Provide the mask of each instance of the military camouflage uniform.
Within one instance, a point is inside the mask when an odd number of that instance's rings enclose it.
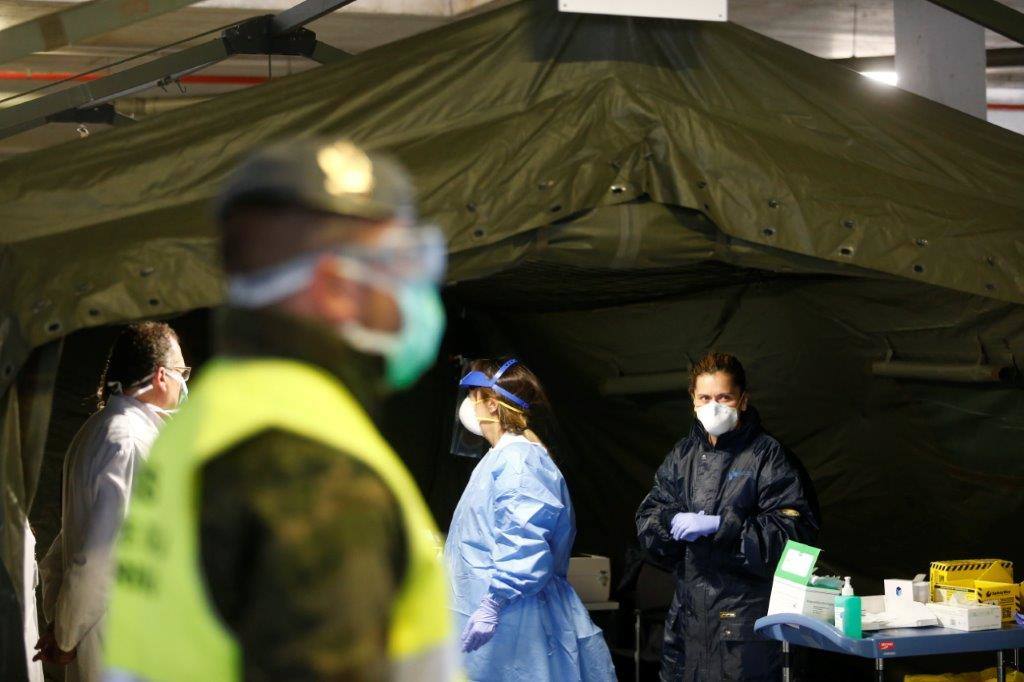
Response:
[[[201,477],[201,542],[202,562],[212,602],[239,642],[244,660],[244,679],[256,681],[313,680],[360,681],[385,679],[388,660],[386,652],[390,607],[402,578],[405,562],[405,545],[399,507],[382,479],[362,463],[324,444],[284,431],[268,431],[248,440],[206,464]],[[324,328],[271,313],[225,309],[218,318],[220,352],[227,355],[284,357],[308,362],[332,372],[368,411],[373,411],[382,370],[380,358],[358,354]],[[280,395],[280,401],[303,400],[302,395]]]

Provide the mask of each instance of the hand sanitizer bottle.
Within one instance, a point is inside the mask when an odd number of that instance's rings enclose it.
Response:
[[[845,577],[845,583],[842,588],[840,596],[835,597],[835,626],[847,637],[858,639],[862,638],[862,613],[861,598],[854,595],[850,577]]]

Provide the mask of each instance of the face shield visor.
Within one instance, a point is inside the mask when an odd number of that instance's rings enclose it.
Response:
[[[351,244],[307,254],[256,272],[232,276],[228,284],[228,300],[231,305],[244,308],[262,308],[300,292],[308,285],[317,262],[325,255],[335,255],[346,271],[358,275],[362,281],[390,289],[405,284],[427,284],[437,286],[441,284],[446,269],[447,253],[443,233],[436,226],[426,225],[413,227],[398,224],[390,226],[377,242],[371,245]]]
[[[472,431],[479,430],[479,424],[474,430],[467,426],[467,422],[477,416],[471,392],[477,389],[489,389],[495,393],[498,401],[506,408],[520,412],[526,412],[530,407],[529,403],[502,387],[497,383],[506,371],[519,361],[512,359],[502,365],[492,378],[481,371],[469,371],[470,361],[464,360],[462,364],[462,378],[459,383],[459,390],[456,397],[451,451],[454,455],[481,458],[490,447],[482,436]]]

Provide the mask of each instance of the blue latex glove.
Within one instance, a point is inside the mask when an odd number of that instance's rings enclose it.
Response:
[[[703,510],[697,513],[678,513],[671,520],[671,536],[678,541],[691,542],[702,537],[714,534],[720,526],[721,517],[714,515],[705,515]]]
[[[1024,613],[1019,613],[1015,614],[1015,620],[1018,625],[1024,627]]]
[[[485,597],[477,609],[470,617],[461,637],[462,651],[466,653],[474,651],[488,642],[493,636],[498,623],[498,616],[500,608],[499,604],[489,597]]]

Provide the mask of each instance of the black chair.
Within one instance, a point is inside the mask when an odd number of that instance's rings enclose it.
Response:
[[[646,562],[642,565],[636,585],[634,615],[634,647],[633,651],[634,673],[634,682],[640,682],[641,666],[642,659],[656,664],[660,662],[663,637],[656,636],[663,633],[663,626],[675,592],[675,576],[671,573]]]

